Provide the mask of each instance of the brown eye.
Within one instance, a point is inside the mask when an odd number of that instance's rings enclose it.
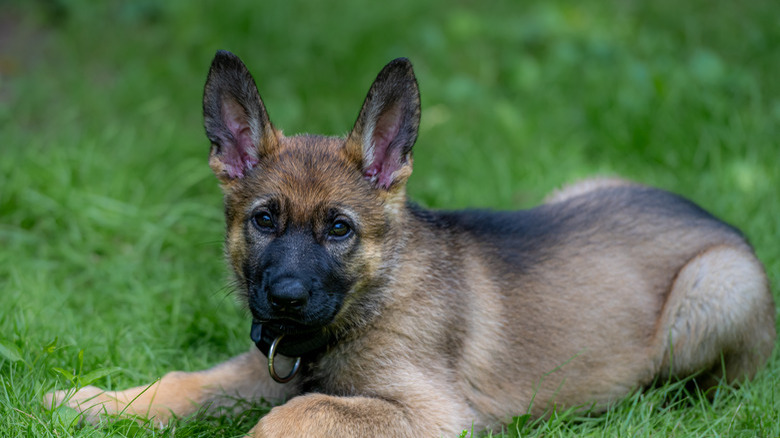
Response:
[[[337,220],[339,221],[334,222],[329,231],[327,236],[334,238],[343,238],[347,236],[351,233],[351,228],[346,222],[342,220]]]
[[[264,231],[272,231],[274,228],[274,223],[270,213],[264,211],[256,213],[253,217],[253,223],[259,230]]]

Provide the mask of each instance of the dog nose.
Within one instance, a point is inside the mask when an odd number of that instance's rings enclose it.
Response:
[[[274,311],[294,311],[299,312],[307,304],[309,297],[309,290],[299,279],[293,278],[282,278],[270,286],[268,294],[268,299]]]

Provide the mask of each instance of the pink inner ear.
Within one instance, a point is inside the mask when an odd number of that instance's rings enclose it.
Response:
[[[396,104],[393,108],[382,113],[376,122],[372,135],[374,147],[372,161],[366,168],[364,172],[365,179],[376,181],[380,187],[388,189],[393,181],[393,173],[397,171],[401,166],[401,152],[398,144],[391,147],[393,142],[397,139],[401,124],[401,116],[400,105]]]
[[[234,102],[227,101],[223,103],[223,122],[232,136],[232,141],[225,142],[222,154],[222,159],[226,170],[230,178],[239,178],[244,176],[245,172],[252,169],[257,164],[259,160],[257,155],[258,147],[253,140],[251,129],[246,119],[245,113],[242,107]]]

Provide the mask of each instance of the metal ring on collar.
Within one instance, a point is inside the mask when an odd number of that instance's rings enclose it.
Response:
[[[280,377],[276,372],[274,365],[274,360],[276,353],[276,349],[281,340],[284,336],[284,334],[280,334],[270,345],[268,355],[268,367],[271,377],[277,382],[282,383],[286,383],[293,379],[298,372],[301,362],[301,357],[297,357],[292,369],[288,375],[284,377]]]

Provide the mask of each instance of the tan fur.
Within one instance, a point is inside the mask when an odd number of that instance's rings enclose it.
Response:
[[[617,187],[635,185],[633,182],[618,178],[610,177],[592,177],[563,187],[554,191],[544,198],[544,203],[550,203],[561,202],[572,198],[581,195],[603,188]]]
[[[618,179],[590,179],[555,192],[537,212],[516,219],[539,234],[506,231],[505,238],[490,233],[514,228],[487,215],[471,221],[415,211],[406,202],[404,187],[411,170],[411,157],[394,155],[398,166],[370,180],[364,172],[377,150],[363,144],[395,120],[373,120],[407,114],[414,123],[414,88],[408,80],[410,66],[387,85],[379,75],[352,133],[345,139],[310,136],[285,137],[266,120],[263,106],[254,110],[261,119],[250,126],[253,138],[261,138],[257,162],[237,172],[221,148],[213,148],[209,164],[222,182],[227,210],[226,253],[240,283],[244,281],[241,265],[255,255],[247,243],[247,218],[272,195],[284,199],[280,221],[317,230],[324,226],[323,212],[335,204],[360,226],[360,244],[349,258],[343,255],[345,275],[359,275],[329,327],[337,341],[305,365],[307,370],[284,386],[270,380],[264,356],[253,350],[207,371],[169,374],[151,385],[110,393],[89,386],[73,394],[61,391],[47,395],[48,406],[65,403],[83,412],[89,421],[117,413],[151,417],[163,425],[172,415],[186,416],[201,408],[222,409],[238,399],[290,400],[276,407],[250,432],[253,437],[349,436],[456,436],[461,430],[498,426],[519,414],[546,415],[551,409],[575,407],[600,412],[619,399],[660,379],[682,378],[701,371],[702,385],[716,384],[723,376],[731,383],[751,378],[771,354],[775,338],[775,308],[764,270],[746,241],[735,231],[675,197]],[[411,94],[410,101],[393,101],[391,111],[381,107],[384,86]],[[292,361],[279,357],[281,368],[288,370]],[[239,112],[243,106],[221,105]]]
[[[226,362],[207,370],[195,372],[170,372],[156,382],[122,391],[104,391],[92,386],[81,388],[75,395],[69,391],[58,391],[45,395],[45,405],[55,406],[66,401],[72,407],[82,412],[85,420],[94,423],[103,416],[120,414],[154,419],[157,424],[165,426],[173,415],[186,416],[205,408],[214,411],[235,406],[237,401],[254,399],[261,393],[266,400],[279,402],[291,395],[289,387],[272,381],[267,373],[265,357],[253,347],[248,353],[236,357]],[[292,361],[287,358],[280,358],[283,368],[289,367]]]
[[[528,411],[539,416],[554,405],[604,408],[635,389],[672,374],[679,378],[701,369],[719,370],[720,352],[725,353],[727,375],[732,381],[752,376],[771,351],[774,341],[774,308],[762,268],[746,245],[740,242],[713,243],[682,257],[680,273],[671,270],[658,283],[673,282],[668,299],[636,292],[655,288],[632,273],[634,264],[651,251],[646,247],[636,251],[637,260],[605,255],[598,259],[563,256],[546,267],[535,282],[525,282],[523,301],[508,306],[500,301],[503,279],[492,278],[484,272],[484,261],[471,257],[458,279],[437,276],[429,267],[436,264],[442,273],[452,269],[442,257],[448,242],[438,242],[413,230],[402,255],[404,276],[392,280],[390,288],[396,292],[370,331],[342,351],[339,345],[320,365],[330,376],[332,386],[358,388],[367,400],[314,395],[298,397],[275,409],[254,430],[255,436],[305,436],[307,430],[322,436],[451,436],[474,425],[479,428],[508,421],[511,415]],[[219,406],[237,398],[282,400],[292,388],[270,382],[262,356],[254,351],[212,369],[195,373],[171,373],[153,386],[100,394],[96,388],[84,388],[66,402],[87,413],[90,421],[102,412],[150,416],[163,423],[173,414],[184,417],[204,405]],[[447,314],[453,311],[446,299],[448,288],[474,288],[473,298],[453,320],[476,326],[464,335],[464,351],[454,364],[443,363],[438,354],[447,335],[438,321],[429,319],[430,314]],[[49,405],[68,399],[63,391],[50,395]],[[684,245],[670,240],[658,246]],[[707,279],[707,284],[696,283],[699,276]],[[511,309],[514,316],[498,317]],[[141,390],[143,395],[127,406]],[[98,404],[100,411],[86,408]],[[463,241],[464,251],[472,245]],[[429,296],[424,291],[440,291]]]
[[[752,377],[774,343],[774,331],[766,328],[774,325],[774,303],[767,291],[768,287],[763,268],[752,255],[750,248],[743,246],[723,246],[710,247],[694,257],[679,273],[665,304],[656,335],[663,352],[663,359],[660,369],[661,376],[666,379],[669,375],[683,377],[700,370],[710,371],[710,385],[723,375],[732,380],[740,376]]]

